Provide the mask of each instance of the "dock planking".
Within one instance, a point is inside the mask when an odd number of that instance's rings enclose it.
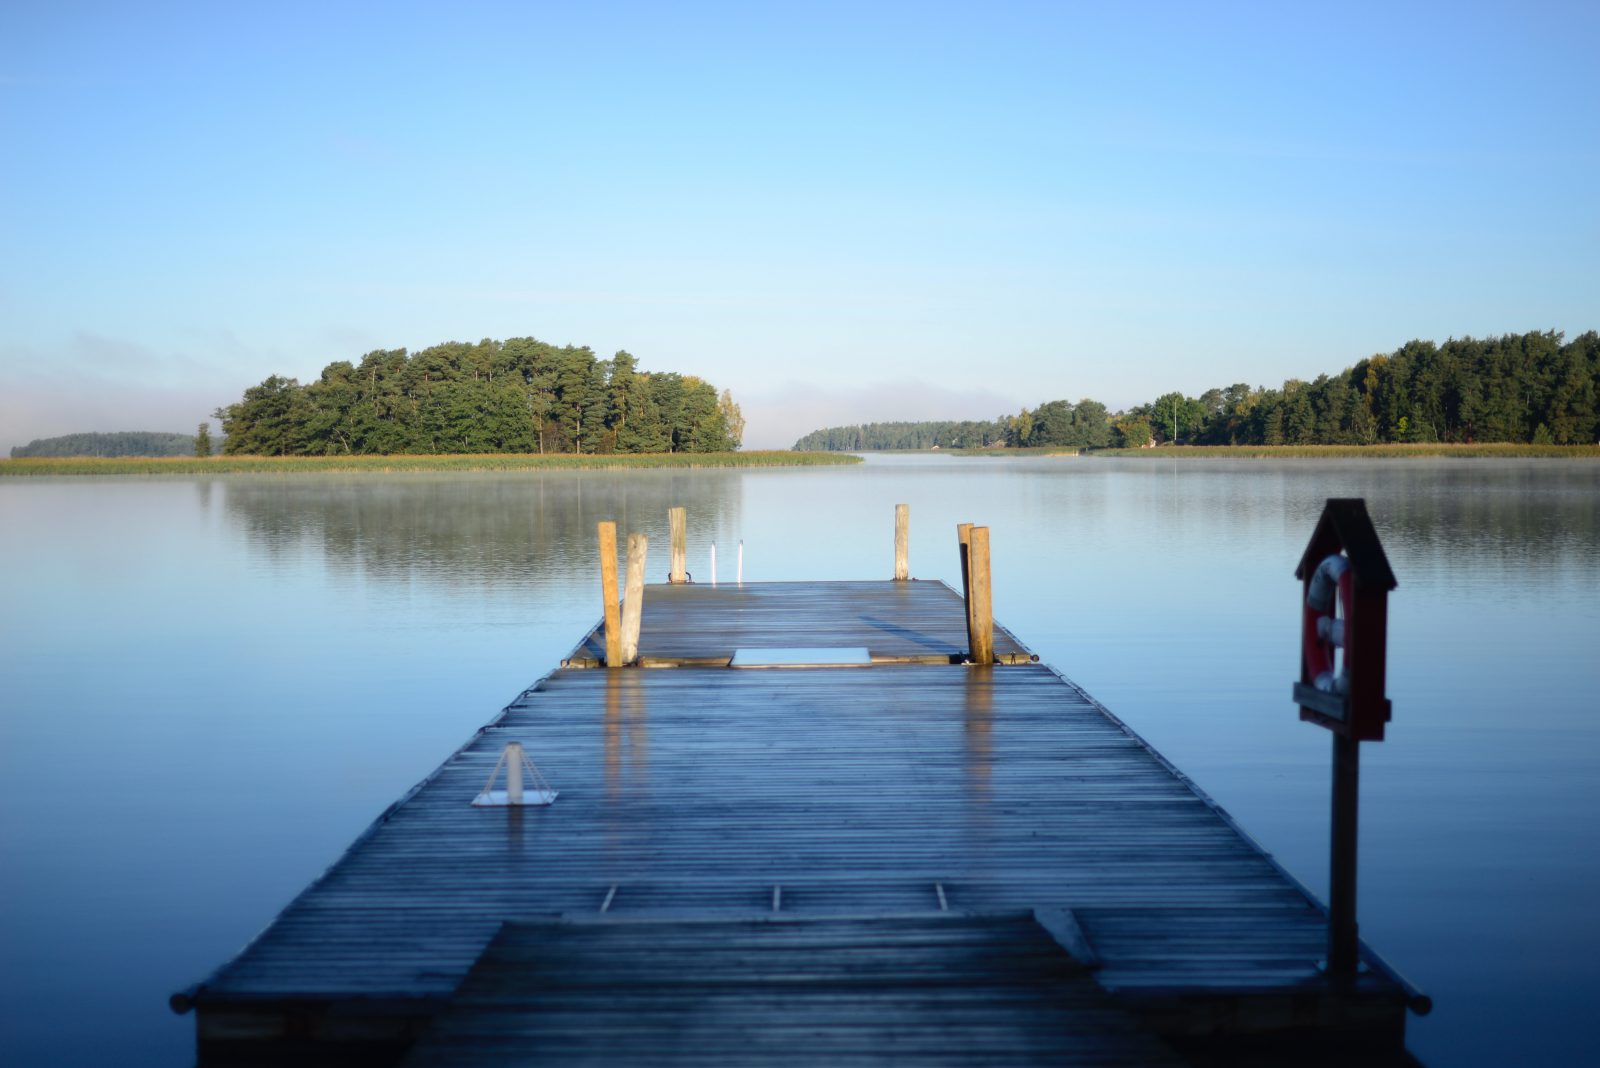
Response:
[[[639,653],[642,666],[722,666],[741,648],[866,646],[874,662],[943,664],[959,661],[967,649],[967,634],[959,597],[940,581],[895,582],[749,583],[738,585],[666,585],[650,587],[645,601]],[[605,646],[603,628],[597,625],[562,664],[566,667],[603,667]],[[995,634],[995,657],[1005,663],[1036,660],[1015,636],[997,626]]]
[[[403,1062],[404,1068],[452,1068],[506,1063],[756,1065],[797,1063],[954,1065],[1101,1065],[1178,1066],[1186,1063],[1140,1025],[1028,913],[970,916],[936,913],[918,916],[674,921],[508,923],[479,960],[452,1002]]]
[[[649,587],[641,648],[665,660],[726,662],[737,649],[787,645],[867,647],[873,666],[763,670],[558,670],[542,679],[382,817],[240,955],[174,1004],[197,1007],[201,1063],[240,1063],[286,1055],[391,1063],[452,998],[506,923],[589,914],[612,922],[911,916],[937,910],[968,916],[1046,909],[1064,915],[1098,984],[1162,1035],[1183,1042],[1261,1033],[1351,1034],[1396,1046],[1413,993],[1374,955],[1351,987],[1334,990],[1318,967],[1327,939],[1323,908],[1180,773],[1090,697],[997,628],[995,648],[1020,662],[983,669],[953,664],[965,631],[961,597],[937,582]],[[508,741],[520,741],[561,794],[549,808],[475,809],[470,804]]]

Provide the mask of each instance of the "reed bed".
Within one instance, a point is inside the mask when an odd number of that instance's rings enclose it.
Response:
[[[1548,445],[1505,443],[1459,444],[1432,443],[1422,444],[1401,444],[1347,445],[1223,446],[1165,446],[1141,449],[1095,449],[1089,455],[1119,457],[1181,459],[1330,459],[1338,458],[1392,459],[1446,457],[1467,459],[1482,458],[1535,458],[1600,459],[1600,445]]]
[[[0,477],[212,475],[374,472],[473,472],[619,469],[637,470],[848,465],[861,462],[858,456],[838,453],[773,451],[583,455],[494,454],[294,456],[282,457],[223,455],[206,458],[184,457],[146,458],[21,458],[0,462]]]

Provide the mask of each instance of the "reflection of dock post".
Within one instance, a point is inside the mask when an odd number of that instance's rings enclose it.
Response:
[[[637,660],[642,616],[642,605],[648,540],[644,534],[629,534],[627,564],[622,615],[622,627],[620,663],[631,664]]]
[[[670,550],[670,568],[669,583],[674,584],[682,584],[687,582],[686,558],[686,509],[682,507],[669,508]]]
[[[605,637],[605,659],[607,667],[620,667],[623,662],[621,653],[622,637],[620,629],[618,593],[616,523],[609,521],[598,523],[598,534],[603,602],[603,621]]]
[[[909,545],[909,504],[896,504],[895,515],[896,524],[895,531],[895,570],[894,577],[896,581],[905,581],[909,579],[908,549]]]
[[[987,666],[993,662],[993,624],[990,570],[989,527],[976,526],[971,529],[968,551],[971,573],[969,608],[972,659],[975,664]]]

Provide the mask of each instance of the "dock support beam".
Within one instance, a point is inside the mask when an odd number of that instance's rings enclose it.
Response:
[[[622,630],[620,663],[631,664],[637,660],[642,616],[642,607],[648,540],[644,534],[629,534],[627,564],[622,615]]]
[[[973,664],[987,666],[993,662],[993,623],[990,563],[989,528],[985,526],[973,526],[970,532],[969,558],[971,571],[969,602],[969,625],[971,633],[971,652]]]
[[[1333,739],[1332,807],[1330,869],[1328,975],[1336,983],[1348,983],[1356,977],[1359,966],[1358,926],[1356,918],[1359,773],[1360,741],[1335,732]]]
[[[609,521],[598,523],[598,535],[603,603],[603,621],[605,637],[605,658],[607,667],[620,667],[622,663],[621,649],[622,637],[620,629],[618,589],[616,523]]]
[[[671,555],[669,582],[673,584],[683,584],[687,582],[686,558],[686,509],[682,507],[669,508],[670,549]]]
[[[895,536],[895,567],[894,580],[899,581],[909,580],[909,504],[896,504],[895,515],[896,519]]]

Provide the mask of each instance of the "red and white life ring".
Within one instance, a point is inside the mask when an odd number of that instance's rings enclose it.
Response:
[[[1353,575],[1348,558],[1341,554],[1331,554],[1319,564],[1309,584],[1303,618],[1303,653],[1307,672],[1316,690],[1343,695],[1349,690],[1348,656],[1338,658],[1336,674],[1336,649],[1347,649],[1347,628],[1353,596]]]

